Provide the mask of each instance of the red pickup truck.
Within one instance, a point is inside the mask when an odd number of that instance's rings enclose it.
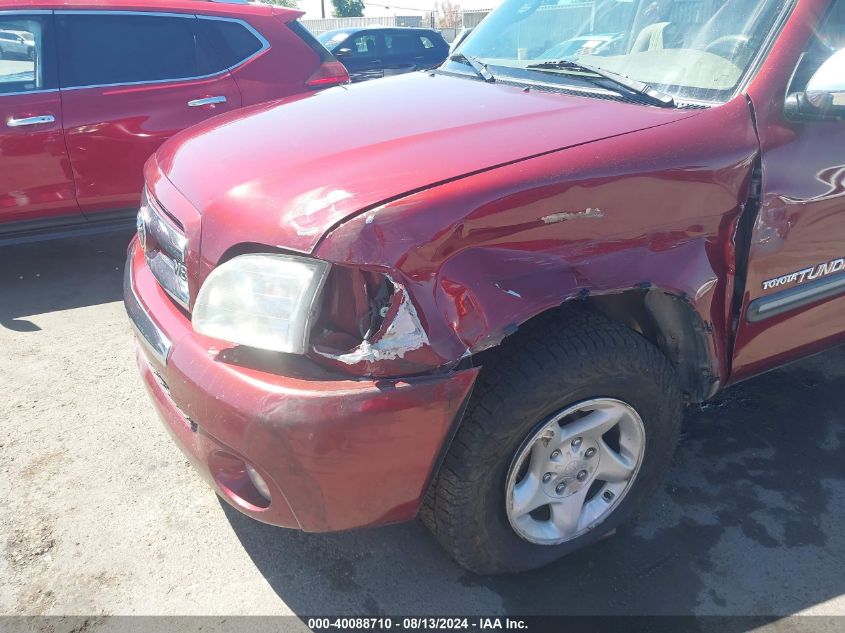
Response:
[[[126,268],[125,303],[138,335],[138,365],[166,426],[217,492],[235,507],[260,521],[312,532],[408,521],[418,514],[460,565],[483,574],[536,568],[601,538],[632,514],[658,485],[677,443],[684,404],[704,402],[722,388],[845,340],[845,0],[599,0],[592,4],[505,0],[438,70],[329,90],[212,119],[166,143],[146,165],[146,190]],[[594,33],[601,46],[583,45]]]

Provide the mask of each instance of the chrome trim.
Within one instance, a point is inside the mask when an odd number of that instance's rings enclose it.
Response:
[[[124,304],[127,314],[139,340],[160,363],[166,366],[172,347],[172,343],[166,335],[153,320],[142,305],[134,289],[134,277],[132,267],[133,252],[136,244],[134,239],[130,244],[128,251],[124,274]]]
[[[138,228],[139,236],[143,230],[145,259],[153,274],[163,289],[178,303],[185,309],[189,308],[190,297],[185,260],[187,238],[165,218],[165,212],[147,191],[144,197],[144,203],[139,211]]]
[[[0,9],[0,16],[11,15],[48,15],[53,13],[53,10],[39,9],[33,9],[29,10],[23,9],[18,9],[10,10]]]
[[[77,14],[82,15],[123,15],[127,14],[140,15],[146,15],[160,17],[173,17],[196,18],[196,16],[192,13],[164,12],[155,11],[117,10],[77,9],[58,9],[53,12],[57,15]]]
[[[163,289],[184,308],[188,310],[189,302],[189,294],[185,272],[184,264],[173,260],[160,252],[152,253],[148,251],[146,259],[151,271]]]
[[[212,105],[222,103],[226,103],[228,99],[224,96],[212,96],[214,97],[209,97],[191,100],[186,103],[190,107],[199,107],[207,105]]]
[[[225,69],[231,70],[240,66],[254,58],[270,48],[270,43],[265,37],[250,24],[242,19],[229,17],[201,15],[197,14],[195,17],[200,20],[212,20],[233,22],[244,26],[254,36],[258,39],[261,44],[261,48],[249,57],[234,65]]]
[[[7,126],[13,128],[35,125],[39,125],[55,123],[55,116],[51,115],[41,115],[37,116],[34,116],[17,119],[11,118],[7,120]]]
[[[95,88],[104,88],[128,86],[153,85],[181,81],[193,81],[207,79],[221,76],[251,61],[271,48],[269,41],[249,23],[239,18],[222,17],[182,13],[150,12],[138,11],[105,10],[55,10],[56,15],[141,15],[157,17],[176,17],[203,20],[212,20],[234,22],[243,26],[261,42],[261,48],[248,57],[231,66],[225,67],[218,71],[204,75],[144,81],[86,85],[78,86],[61,86],[60,90],[65,91]]]
[[[53,89],[49,89],[27,90],[23,91],[13,92],[0,93],[0,97],[7,96],[25,95],[40,94],[59,92],[58,87]]]
[[[80,86],[68,86],[59,88],[62,91],[72,91],[88,89],[107,88],[130,86],[155,85],[177,82],[193,81],[211,78],[224,75],[230,69],[223,69],[223,70],[207,75],[175,78],[134,82],[129,82],[106,84],[96,84]]]
[[[789,311],[841,295],[845,293],[845,274],[841,274],[815,281],[768,296],[756,299],[749,304],[746,314],[746,318],[749,322],[756,323],[779,315]]]

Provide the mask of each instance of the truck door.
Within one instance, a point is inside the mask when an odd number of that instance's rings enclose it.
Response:
[[[798,355],[808,354],[845,339],[845,119],[814,120],[791,113],[781,97],[776,101],[752,90],[750,96],[757,113],[762,152],[762,193],[759,212],[752,228],[745,289],[734,348],[733,379],[739,379],[764,371]],[[839,51],[845,49],[845,0],[806,4],[816,10],[808,29],[811,33],[786,91],[780,90],[779,95],[803,93],[817,70]],[[842,95],[845,95],[845,68],[840,68]],[[836,58],[845,60],[844,51]]]

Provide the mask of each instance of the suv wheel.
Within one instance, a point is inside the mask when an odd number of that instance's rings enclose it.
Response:
[[[674,367],[658,349],[632,330],[586,311],[572,310],[545,317],[513,336],[485,360],[471,402],[442,467],[427,494],[420,517],[460,565],[479,574],[515,572],[540,567],[602,538],[626,519],[656,487],[669,464],[679,433],[682,399]]]

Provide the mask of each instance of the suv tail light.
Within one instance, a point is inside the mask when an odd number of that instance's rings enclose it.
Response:
[[[350,79],[348,72],[344,66],[339,62],[335,60],[329,60],[322,62],[315,72],[310,76],[306,82],[306,86],[314,89],[319,88],[323,88],[334,85],[349,83]]]
[[[298,19],[288,23],[288,27],[306,44],[317,54],[320,60],[320,65],[305,82],[306,87],[313,89],[325,88],[330,86],[349,83],[350,78],[347,70],[311,33]]]

